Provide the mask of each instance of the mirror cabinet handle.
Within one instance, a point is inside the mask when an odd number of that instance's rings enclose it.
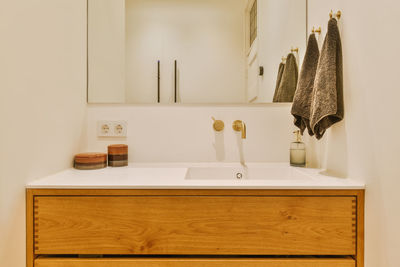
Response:
[[[157,103],[160,103],[160,77],[161,79],[160,74],[160,60],[158,60],[157,63]]]
[[[174,103],[177,103],[177,60],[175,60],[174,63]]]

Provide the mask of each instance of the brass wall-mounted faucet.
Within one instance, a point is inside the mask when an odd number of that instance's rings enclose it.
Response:
[[[241,135],[242,139],[246,139],[246,125],[243,121],[239,120],[237,120],[233,122],[232,127],[234,131],[241,132]]]

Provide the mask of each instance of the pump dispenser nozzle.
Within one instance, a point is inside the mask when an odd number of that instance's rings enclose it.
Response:
[[[301,142],[301,137],[300,130],[297,130],[293,132],[295,134],[296,142]]]

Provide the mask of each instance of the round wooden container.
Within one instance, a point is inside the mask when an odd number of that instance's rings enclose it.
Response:
[[[115,144],[117,145],[112,145],[108,146],[108,165],[112,167],[118,167],[127,166],[128,164],[128,145],[122,144]]]
[[[107,167],[107,154],[103,153],[83,153],[75,155],[74,160],[74,168],[82,170],[90,170],[99,169]]]

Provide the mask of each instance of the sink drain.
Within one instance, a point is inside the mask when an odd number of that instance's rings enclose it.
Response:
[[[242,179],[243,175],[243,174],[239,172],[240,173],[236,173],[236,178],[238,179]]]

